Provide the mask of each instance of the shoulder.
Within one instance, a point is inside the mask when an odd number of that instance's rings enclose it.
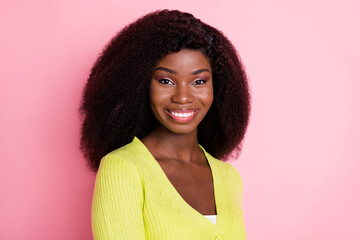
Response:
[[[241,182],[241,178],[236,168],[227,162],[226,162],[219,160],[204,150],[206,156],[216,168],[220,169],[224,176],[225,176],[230,179],[231,179],[235,178],[240,180]]]
[[[218,165],[220,166],[222,171],[231,178],[232,177],[236,178],[240,178],[240,176],[237,169],[232,165],[230,163],[218,160],[216,160]]]
[[[213,158],[214,164],[221,174],[221,178],[229,194],[233,200],[238,206],[242,206],[243,184],[241,177],[236,168],[230,164],[226,162]]]
[[[242,180],[240,175],[238,171],[235,167],[228,163],[223,161],[217,160],[217,164],[221,170],[222,174],[226,179],[226,182],[237,183],[239,183],[242,187]]]
[[[103,169],[113,169],[118,167],[121,166],[129,168],[136,168],[137,163],[140,161],[141,156],[144,156],[144,150],[142,144],[139,139],[135,137],[132,142],[109,153],[103,157],[100,163],[99,171]]]
[[[243,183],[240,175],[237,169],[233,166],[230,163],[219,160],[215,158],[208,153],[206,152],[207,157],[214,167],[216,167],[221,173],[223,179],[226,184],[229,188],[237,188],[241,191],[242,191]]]
[[[97,180],[100,179],[108,181],[120,181],[120,179],[123,181],[125,177],[127,180],[131,179],[142,182],[141,163],[141,156],[143,151],[140,140],[134,138],[132,142],[109,153],[102,158],[100,164],[97,174]]]

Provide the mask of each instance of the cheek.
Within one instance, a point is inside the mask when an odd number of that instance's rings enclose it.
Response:
[[[209,105],[212,105],[214,96],[213,82],[211,80],[211,84],[210,82],[207,95],[207,97]]]
[[[157,107],[161,105],[166,101],[167,97],[165,93],[157,90],[153,91],[150,91],[150,96],[149,94],[150,100],[150,104],[155,107]]]
[[[150,108],[153,115],[158,121],[161,121],[162,117],[160,105],[156,100],[156,98],[150,96]]]
[[[153,106],[158,104],[160,99],[159,100],[159,96],[161,96],[157,87],[155,86],[153,82],[150,84],[149,93],[150,102],[152,109],[153,107]]]
[[[202,94],[201,95],[202,103],[203,101],[204,105],[206,105],[210,107],[212,105],[214,96],[213,94],[213,90],[214,89],[210,88]]]
[[[166,91],[164,91],[164,90],[152,85],[150,85],[149,97],[150,103],[150,107],[152,111],[152,112],[159,121],[159,117],[162,117],[164,113],[163,112],[162,108],[166,103],[168,97]]]
[[[209,108],[210,108],[213,102],[213,95],[211,95],[211,96],[208,100],[207,104]]]

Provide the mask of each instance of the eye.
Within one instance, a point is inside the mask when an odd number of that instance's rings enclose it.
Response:
[[[194,81],[190,84],[193,85],[201,85],[206,83],[206,81],[202,79],[198,79]]]
[[[159,79],[158,82],[164,85],[175,85],[170,79],[162,78],[163,79]]]

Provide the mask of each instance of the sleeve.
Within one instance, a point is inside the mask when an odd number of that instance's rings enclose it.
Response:
[[[95,240],[112,239],[145,239],[145,235],[143,217],[143,185],[138,171],[134,165],[114,154],[109,154],[102,159],[96,178],[92,207],[92,227],[93,235]]]
[[[234,192],[235,192],[236,200],[237,203],[242,209],[243,205],[243,183],[240,175],[236,168],[232,166],[233,174],[233,176],[232,174],[235,184],[236,182]]]
[[[233,213],[237,223],[237,229],[239,232],[237,233],[238,239],[246,239],[246,231],[244,223],[243,210],[243,183],[240,175],[236,168],[231,165],[227,163],[226,163],[228,167],[227,176],[229,180],[228,183],[228,190],[234,202],[233,211]]]

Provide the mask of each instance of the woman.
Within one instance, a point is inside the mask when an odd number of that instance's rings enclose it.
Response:
[[[245,73],[235,50],[229,40],[219,31],[195,18],[190,14],[177,11],[162,10],[146,15],[128,26],[115,36],[105,49],[93,67],[84,92],[81,110],[84,117],[81,144],[83,152],[88,159],[91,167],[97,174],[93,201],[92,224],[94,239],[246,239],[241,203],[242,199],[242,184],[239,174],[231,165],[215,158],[226,160],[231,154],[239,152],[248,122],[249,114],[249,93]]]

